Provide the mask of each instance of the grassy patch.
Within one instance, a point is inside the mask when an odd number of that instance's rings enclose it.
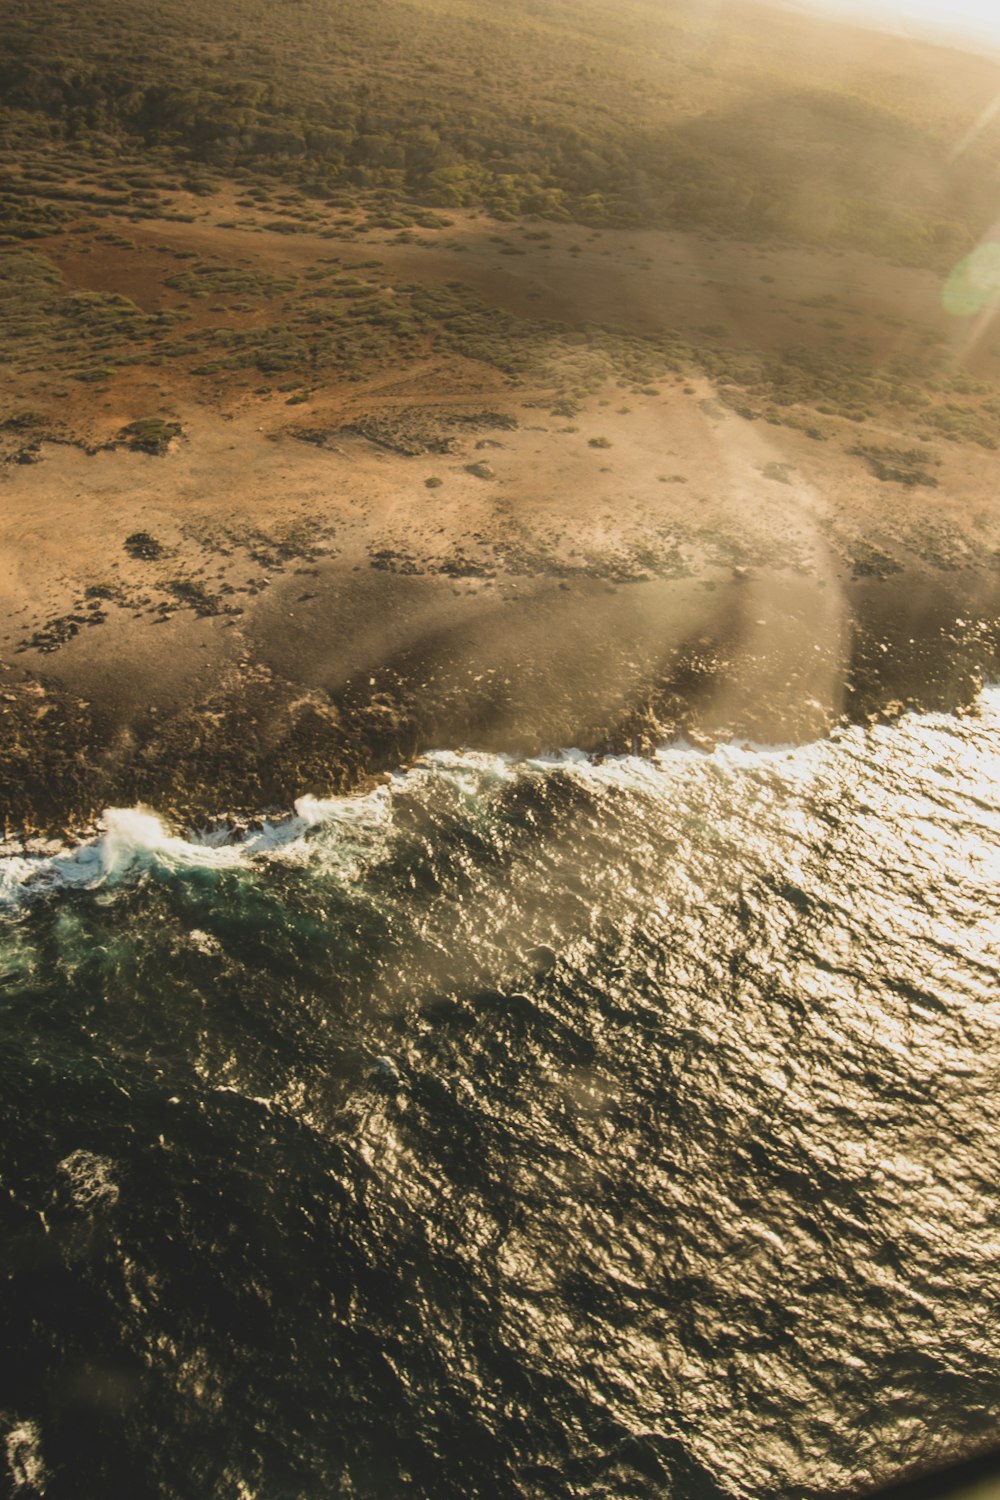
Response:
[[[181,435],[181,424],[160,418],[146,418],[132,422],[120,431],[119,438],[134,450],[160,456],[166,452],[172,440]]]
[[[939,480],[929,472],[930,468],[940,462],[924,449],[860,444],[850,448],[850,452],[865,459],[872,472],[880,481],[898,483],[908,487],[922,486],[937,487]]]

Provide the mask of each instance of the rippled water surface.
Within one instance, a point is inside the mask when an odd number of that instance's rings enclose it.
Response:
[[[364,799],[300,803],[298,820],[232,848],[173,840],[145,815],[116,814],[101,844],[74,854],[7,860],[0,869],[3,1281],[0,1409],[9,1481],[20,1495],[323,1500],[327,1497],[797,1497],[848,1491],[936,1449],[962,1447],[994,1431],[998,1392],[998,878],[1000,874],[1000,692],[988,692],[978,720],[931,715],[789,752],[666,750],[658,760],[507,762],[442,753]]]

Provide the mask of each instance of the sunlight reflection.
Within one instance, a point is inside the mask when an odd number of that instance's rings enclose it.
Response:
[[[942,300],[945,311],[955,317],[971,317],[994,308],[1000,296],[1000,241],[991,238],[983,241],[956,265],[945,284]]]
[[[975,122],[960,139],[954,148],[949,158],[949,163],[954,163],[976,140],[982,132],[996,117],[1000,111],[1000,94],[997,94],[981,113]]]

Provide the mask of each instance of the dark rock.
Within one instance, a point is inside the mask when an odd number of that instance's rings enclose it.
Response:
[[[129,555],[138,560],[154,560],[159,558],[163,555],[165,550],[162,544],[146,532],[138,532],[132,534],[125,539],[124,548]]]
[[[558,962],[558,955],[551,947],[541,944],[530,949],[526,955],[526,960],[538,974],[548,972],[555,968]]]

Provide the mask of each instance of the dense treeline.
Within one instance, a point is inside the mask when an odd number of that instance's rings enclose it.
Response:
[[[470,0],[364,6],[345,0],[221,0],[210,8],[176,0],[138,9],[122,0],[98,0],[84,9],[58,0],[14,0],[0,20],[0,96],[8,141],[40,135],[77,144],[108,139],[163,153],[203,172],[278,177],[325,197],[375,188],[439,207],[485,205],[501,216],[534,215],[609,224],[696,224],[749,237],[773,235],[862,246],[913,263],[944,263],[988,223],[996,154],[956,166],[947,163],[953,124],[940,100],[920,118],[886,73],[850,86],[837,74],[778,84],[768,46],[741,10],[699,42],[691,8],[679,0],[652,8],[632,0],[612,9],[588,0],[518,0],[489,15]],[[769,45],[788,45],[783,31]]]

